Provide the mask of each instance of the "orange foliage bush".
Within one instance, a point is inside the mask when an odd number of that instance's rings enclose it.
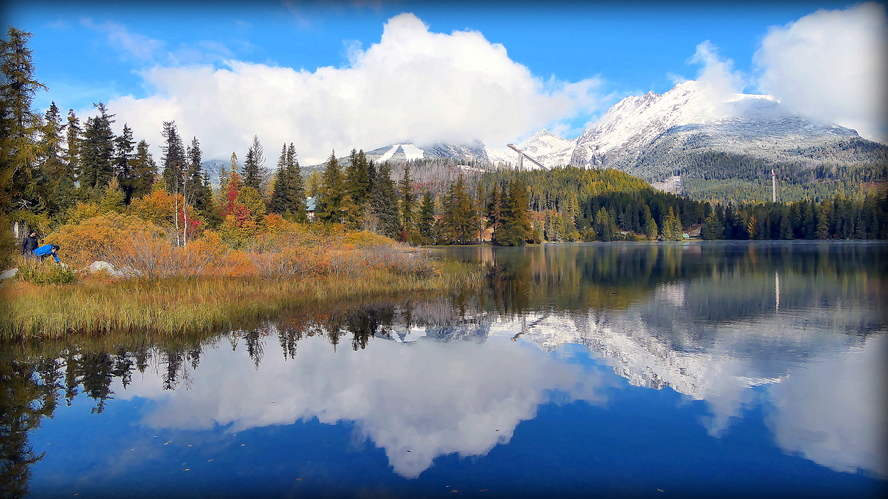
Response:
[[[288,221],[277,215],[266,215],[259,224],[252,222],[238,224],[231,214],[218,232],[206,231],[201,237],[190,239],[187,245],[178,247],[168,225],[173,216],[168,205],[172,197],[160,190],[134,203],[127,215],[110,213],[90,218],[78,224],[67,224],[46,239],[61,246],[60,257],[73,266],[82,268],[97,260],[107,261],[123,272],[149,279],[198,276],[259,277],[269,279],[292,279],[331,276],[356,278],[369,272],[380,270],[397,273],[424,276],[435,272],[434,264],[420,253],[411,251],[388,238],[369,232],[346,233],[341,227],[316,227]],[[166,228],[150,223],[148,219],[159,220]]]
[[[72,266],[77,267],[86,266],[97,260],[104,260],[108,261],[134,233],[144,233],[153,238],[165,238],[166,234],[162,229],[139,218],[112,213],[108,213],[90,218],[78,224],[66,224],[46,237],[46,241],[60,246],[59,255],[62,260]]]

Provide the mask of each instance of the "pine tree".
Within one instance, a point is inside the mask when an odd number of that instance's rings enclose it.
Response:
[[[261,193],[267,173],[263,166],[265,160],[264,155],[263,148],[260,143],[258,137],[254,135],[253,142],[248,150],[244,163],[243,170],[243,179],[245,187],[252,187]]]
[[[397,194],[394,181],[391,178],[391,171],[389,163],[385,162],[379,167],[373,187],[372,205],[372,211],[378,222],[376,230],[382,234],[393,239],[399,238],[401,225],[399,219]]]
[[[414,223],[415,201],[415,197],[412,191],[413,187],[413,181],[410,174],[410,165],[406,164],[402,177],[399,183],[400,206],[401,228],[401,240],[406,241],[408,235],[415,231]]]
[[[77,181],[80,174],[80,144],[82,140],[82,131],[80,125],[80,121],[71,108],[68,113],[66,127],[66,152],[64,158],[64,162],[67,167],[66,175],[73,181]]]
[[[342,223],[342,201],[345,194],[344,187],[344,178],[341,168],[334,151],[325,164],[322,176],[322,183],[319,190],[317,202],[316,215],[317,219],[323,223]]]
[[[59,200],[56,196],[58,183],[66,177],[67,169],[63,161],[64,150],[62,146],[63,138],[63,127],[59,110],[53,102],[47,111],[40,127],[40,138],[37,144],[38,167],[35,173],[35,185],[37,189],[38,205],[45,207],[52,213],[60,211]]]
[[[282,214],[286,213],[289,207],[290,202],[289,195],[289,182],[287,166],[287,147],[284,143],[278,163],[273,182],[273,188],[269,210],[271,213]]]
[[[114,142],[115,146],[113,163],[114,175],[118,182],[120,190],[124,193],[124,204],[129,205],[132,199],[135,188],[135,178],[132,171],[133,152],[135,148],[132,131],[125,123],[121,135],[116,138]]]
[[[35,136],[40,120],[40,116],[30,108],[36,92],[47,87],[34,78],[34,67],[32,59],[32,50],[26,45],[32,34],[9,26],[6,39],[0,41],[0,213],[5,212],[14,203],[23,207],[36,202],[28,192],[31,187],[37,154],[35,140]]]
[[[188,147],[186,151],[188,162],[184,193],[186,202],[192,205],[204,219],[211,217],[213,211],[212,192],[202,167],[202,153],[198,139],[193,137],[192,142]]]
[[[145,140],[141,140],[136,147],[136,151],[131,163],[129,184],[131,199],[138,198],[149,193],[154,183],[157,170],[157,166],[152,156],[149,151],[149,145]]]
[[[501,192],[497,183],[494,184],[488,196],[488,200],[485,211],[486,223],[487,228],[492,228],[494,232],[501,227],[503,222],[502,217],[503,201]]]
[[[287,149],[286,160],[286,166],[288,181],[289,203],[288,213],[291,213],[295,220],[299,222],[307,222],[305,189],[300,166],[296,158],[296,154],[294,145],[291,141]]]
[[[472,196],[468,193],[464,177],[461,173],[458,178],[449,188],[442,209],[442,217],[439,221],[437,230],[440,240],[448,244],[467,244],[474,241],[477,235],[479,223],[478,216]]]
[[[187,169],[187,161],[184,146],[181,138],[178,132],[174,121],[163,123],[162,135],[165,139],[162,148],[163,156],[160,161],[163,166],[162,175],[167,192],[175,194],[181,192],[185,183],[185,177]]]
[[[90,196],[101,196],[105,188],[113,177],[114,169],[113,161],[114,157],[114,135],[110,126],[114,122],[103,102],[94,105],[99,112],[98,116],[89,118],[86,123],[83,140],[80,145],[81,174],[79,178],[81,188]]]
[[[427,244],[435,240],[435,204],[431,192],[426,191],[421,199],[417,221],[417,228],[420,238],[422,244]]]
[[[524,245],[527,241],[532,239],[532,227],[529,216],[527,190],[524,183],[519,179],[515,179],[510,185],[503,204],[502,215],[502,222],[493,234],[493,243],[499,245],[517,246]]]

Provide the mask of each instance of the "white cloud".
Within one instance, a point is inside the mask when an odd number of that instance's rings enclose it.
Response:
[[[703,65],[696,77],[699,99],[694,101],[702,108],[698,110],[703,116],[722,117],[730,116],[732,109],[728,104],[737,94],[742,93],[745,86],[743,75],[733,69],[733,61],[729,59],[721,59],[718,54],[717,47],[707,40],[697,46],[695,54],[691,57],[690,62]]]
[[[109,21],[101,24],[96,24],[90,19],[82,19],[81,23],[86,26],[107,33],[110,45],[122,50],[129,55],[141,60],[152,60],[165,45],[162,41],[156,40],[140,34],[131,32],[124,26]]]
[[[833,122],[856,129],[862,136],[888,142],[888,132],[885,121],[886,112],[885,85],[888,30],[884,4],[866,3],[843,10],[821,10],[786,25],[771,28],[753,58],[761,72],[758,84],[761,90],[774,96],[792,111],[828,122]]]
[[[232,151],[244,152],[255,134],[271,150],[286,142],[294,141],[302,163],[321,162],[334,149],[343,154],[352,148],[370,149],[402,141],[428,142],[439,141],[467,142],[476,139],[499,146],[543,127],[598,108],[600,80],[589,79],[578,82],[543,81],[531,74],[528,68],[511,60],[502,45],[488,42],[478,31],[456,31],[450,34],[433,33],[414,14],[401,14],[387,21],[380,41],[363,51],[358,45],[349,46],[349,66],[341,68],[323,67],[312,72],[230,60],[224,69],[202,66],[166,67],[158,65],[142,73],[146,83],[156,92],[145,99],[126,97],[111,100],[108,105],[120,123],[127,122],[135,131],[157,131],[146,139],[155,146],[160,143],[161,122],[175,120],[183,137],[198,136],[207,158],[227,158]]]

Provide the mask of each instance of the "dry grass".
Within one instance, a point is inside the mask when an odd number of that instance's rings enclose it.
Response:
[[[389,296],[432,296],[453,288],[466,285],[478,277],[472,272],[448,272],[425,275],[378,270],[364,270],[359,279],[342,275],[297,279],[272,279],[216,277],[185,278],[177,277],[157,280],[135,279],[116,280],[99,274],[85,278],[79,284],[64,286],[40,286],[20,281],[5,282],[0,289],[0,339],[11,340],[34,338],[61,337],[73,334],[145,331],[161,337],[190,332],[203,332],[236,327],[276,316],[285,312],[330,301]]]

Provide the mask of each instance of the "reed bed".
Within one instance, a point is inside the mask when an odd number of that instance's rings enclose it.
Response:
[[[56,338],[79,334],[99,334],[144,331],[160,337],[240,327],[305,307],[316,307],[326,301],[356,300],[368,298],[406,296],[418,298],[435,296],[448,290],[471,284],[478,276],[470,270],[451,271],[426,276],[404,274],[381,270],[365,271],[359,278],[334,276],[282,280],[255,278],[206,277],[190,278],[177,277],[158,280],[134,279],[87,279],[75,285],[37,285],[22,281],[13,281],[0,286],[0,340],[18,340],[38,338]]]

